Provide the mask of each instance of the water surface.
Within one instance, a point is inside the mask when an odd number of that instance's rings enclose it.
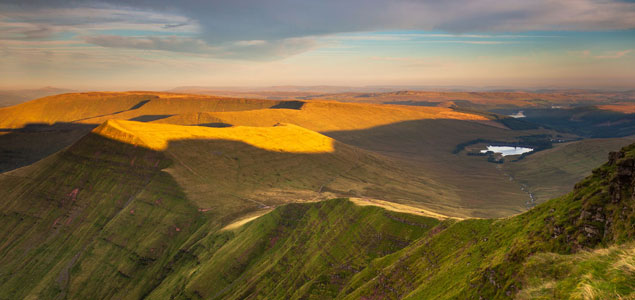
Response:
[[[534,149],[525,147],[503,146],[493,146],[489,145],[486,150],[481,150],[481,153],[485,153],[489,151],[491,151],[495,153],[501,153],[503,157],[504,156],[513,155],[521,155],[521,154],[533,151],[533,150]]]

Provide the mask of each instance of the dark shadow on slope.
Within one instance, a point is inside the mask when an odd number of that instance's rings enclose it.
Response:
[[[564,108],[542,108],[538,109],[532,108],[526,109],[522,109],[526,117],[521,119],[515,119],[515,122],[523,121],[536,124],[562,132],[569,133],[592,138],[602,138],[621,137],[635,135],[635,114],[628,114],[620,112],[599,109],[593,106],[582,106],[584,107]],[[513,110],[495,110],[495,112],[506,114],[516,113],[518,109]]]
[[[500,213],[516,205],[526,207],[532,200],[528,193],[522,190],[518,182],[509,180],[509,176],[494,166],[483,157],[468,156],[462,153],[453,154],[457,145],[477,140],[519,143],[536,132],[517,130],[507,130],[469,121],[441,119],[442,120],[425,120],[407,121],[360,130],[323,132],[328,136],[351,145],[390,156],[404,161],[414,169],[415,174],[425,175],[443,184],[449,185],[462,204],[474,208],[481,208],[487,211],[482,217],[492,216],[491,212],[496,211],[495,207],[500,207]],[[596,166],[589,165],[587,171]],[[554,181],[554,185],[561,181]],[[550,195],[555,197],[560,195]]]
[[[72,122],[77,122],[94,118],[102,117],[112,115],[116,115],[125,112],[135,110],[140,108],[152,100],[150,99],[146,100],[143,100],[134,105],[128,109],[127,110],[123,110],[107,114],[100,115],[83,118],[75,120]]]
[[[195,126],[199,126],[217,128],[221,128],[232,127],[233,125],[231,124],[219,122],[214,122],[216,123],[207,123],[192,125]]]
[[[47,163],[29,166],[18,176],[0,176],[0,188],[8,192],[3,195],[0,216],[0,226],[13,229],[1,233],[0,261],[3,271],[0,275],[0,298],[21,299],[38,283],[47,286],[40,295],[44,298],[54,298],[61,295],[71,298],[93,298],[116,297],[112,293],[141,298],[149,293],[185,258],[189,257],[183,246],[205,222],[205,231],[217,229],[246,212],[260,209],[259,199],[248,199],[248,193],[261,189],[306,189],[315,191],[339,177],[351,180],[342,193],[377,195],[382,191],[365,191],[365,185],[383,185],[385,196],[408,197],[417,184],[395,182],[385,174],[396,174],[391,165],[351,147],[340,145],[332,153],[304,154],[269,151],[239,142],[223,140],[181,140],[169,142],[168,149],[171,155],[89,133],[67,149],[50,158]],[[177,162],[187,173],[183,181],[209,184],[209,190],[203,190],[213,209],[202,210],[187,199],[180,182],[167,173],[159,171]],[[299,200],[289,196],[280,198],[268,197],[266,205],[276,205]],[[40,282],[50,271],[59,272],[56,280]],[[33,268],[22,268],[26,262],[32,263]],[[55,267],[60,265],[66,266],[60,271]],[[402,190],[389,189],[391,185]],[[206,237],[199,234],[196,239]]]
[[[164,115],[143,115],[139,116],[129,119],[130,121],[149,122],[164,119],[175,115],[173,114],[168,114]]]
[[[17,129],[0,129],[0,133],[5,132],[5,134],[0,134],[0,173],[29,165],[62,149],[74,143],[97,126],[90,124],[68,123],[56,123],[51,125],[38,123],[33,123]]]
[[[132,106],[132,107],[128,109],[128,111],[131,110],[139,109],[140,108],[149,102],[151,100],[143,100],[136,104]]]
[[[292,100],[288,101],[281,101],[277,104],[270,107],[272,109],[293,109],[300,110],[303,106],[306,103],[303,101]]]
[[[163,153],[111,140],[95,134],[88,134],[70,147],[50,158],[46,164],[34,165],[25,169],[21,175],[0,177],[0,188],[4,193],[1,200],[0,227],[13,229],[0,234],[3,243],[0,247],[0,299],[22,299],[36,284],[43,284],[47,287],[37,295],[42,298],[109,298],[113,291],[125,286],[121,291],[135,298],[142,298],[168,271],[166,262],[178,255],[183,243],[203,224],[203,216],[187,199],[183,191],[169,174],[159,171],[172,163]],[[100,261],[116,262],[131,266],[132,269],[118,269],[115,264],[91,262],[91,257],[101,257]],[[41,281],[50,272],[60,273],[49,281]],[[27,264],[35,267],[25,268]],[[60,270],[59,265],[66,266]]]
[[[386,104],[401,105],[416,106],[431,107],[435,107],[444,102],[424,101],[418,101],[408,100],[406,101],[386,101],[381,103]]]

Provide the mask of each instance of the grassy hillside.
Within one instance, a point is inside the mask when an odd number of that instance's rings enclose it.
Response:
[[[311,201],[325,189],[337,183],[353,190],[356,184],[393,186],[389,177],[397,172],[376,157],[342,145],[332,148],[337,143],[326,137],[293,125],[252,129],[253,134],[237,135],[242,141],[223,140],[245,128],[204,128],[146,124],[135,122],[109,121],[68,149],[30,166],[0,175],[0,187],[5,193],[2,199],[0,221],[3,227],[14,229],[2,232],[0,248],[0,299],[67,297],[71,298],[120,297],[135,299],[148,294],[172,272],[172,266],[189,257],[185,249],[190,246],[203,247],[226,240],[229,233],[220,229],[251,211],[270,210],[270,206],[292,201]],[[275,138],[326,141],[331,153],[319,154],[295,153],[284,146],[296,147],[301,144],[270,143]],[[150,149],[159,138],[152,133],[175,139],[163,152]],[[263,202],[244,196],[252,195],[254,190],[260,191]],[[182,188],[174,178],[192,184]],[[262,149],[257,146],[276,145],[276,149]],[[365,173],[373,171],[380,183]],[[359,182],[357,176],[362,176],[372,182]],[[408,233],[401,237],[406,240],[414,238]],[[219,157],[210,161],[209,153]],[[171,131],[165,129],[170,126],[180,129]],[[388,244],[385,251],[396,248]],[[178,140],[187,137],[195,140]],[[375,251],[372,244],[368,251]],[[261,174],[260,179],[252,174]]]
[[[273,298],[287,299],[360,298],[507,298],[517,295],[571,295],[583,288],[599,295],[631,297],[633,272],[629,253],[634,234],[633,163],[635,156],[635,145],[628,146],[577,186],[574,192],[541,205],[526,213],[505,219],[443,220],[388,211],[372,206],[358,206],[344,199],[283,205],[239,228],[222,229],[244,214],[302,200],[297,194],[284,194],[280,190],[302,190],[308,187],[319,188],[319,181],[338,174],[346,189],[375,173],[377,180],[367,182],[369,187],[385,188],[384,193],[398,195],[398,181],[389,190],[385,183],[393,170],[375,155],[333,141],[334,152],[306,154],[259,148],[258,134],[241,141],[218,139],[227,128],[193,128],[170,132],[165,126],[123,121],[110,121],[66,150],[33,165],[0,175],[0,188],[7,193],[0,203],[0,226],[13,229],[0,235],[0,299],[111,298],[192,299]],[[589,283],[589,287],[572,285],[569,277],[559,277],[560,271],[580,278],[600,271],[568,265],[553,271],[537,273],[532,270],[565,264],[571,254],[581,266],[615,262],[617,267],[606,269],[611,282]],[[286,136],[289,132],[305,132],[306,136],[332,141],[293,125],[257,129],[265,136]],[[262,199],[241,196],[256,195],[263,184],[268,188]],[[585,254],[584,249],[594,249],[614,245],[610,250]],[[301,178],[300,182],[284,180],[286,175]],[[197,190],[204,182],[211,188]],[[379,193],[369,188],[361,192]],[[162,128],[153,132],[154,125]]]
[[[0,128],[19,128],[32,123],[54,124],[60,122],[66,122],[100,124],[108,119],[131,119],[138,118],[142,120],[162,118],[176,114],[203,111],[225,111],[258,109],[271,107],[281,103],[280,101],[229,98],[209,96],[203,96],[149,92],[92,92],[86,93],[65,94],[46,97],[9,107],[0,108]]]
[[[155,121],[159,123],[167,123],[187,125],[194,125],[219,123],[248,126],[272,126],[278,123],[292,123],[316,131],[323,132],[341,130],[358,130],[405,121],[420,120],[446,119],[480,121],[495,126],[495,122],[488,122],[487,118],[474,114],[457,112],[447,108],[433,107],[412,107],[392,105],[383,105],[348,103],[330,102],[307,102],[302,105],[301,109],[269,109],[232,112],[201,112],[178,115]]]
[[[566,193],[579,181],[592,173],[588,165],[599,165],[604,162],[608,153],[633,142],[633,138],[612,138],[610,139],[590,139],[560,144],[555,144],[554,148],[545,150],[528,156],[522,160],[505,163],[502,167],[504,171],[525,188],[528,193],[532,193],[536,202],[540,203]]]
[[[293,125],[269,127],[246,127],[212,128],[111,120],[96,129],[95,133],[122,142],[161,151],[174,162],[166,171],[183,187],[188,196],[201,210],[232,209],[242,211],[273,206],[291,201],[313,201],[335,196],[356,196],[382,199],[409,204],[423,209],[437,212],[444,211],[453,216],[467,216],[471,212],[446,186],[426,177],[416,177],[388,158],[348,146],[318,133]]]
[[[225,111],[267,108],[284,103],[279,101],[238,99],[230,98],[148,92],[124,92],[118,93],[93,92],[66,94],[46,97],[9,107],[0,108],[0,173],[31,164],[74,143],[104,121],[115,118],[142,121],[150,121],[168,117],[175,114],[202,111]]]
[[[333,170],[310,180],[297,180],[295,174],[311,174],[312,156],[303,156],[308,163],[301,163],[287,178],[261,170],[268,168],[284,171],[286,167],[279,167],[284,155],[277,157],[277,163],[263,164],[248,151],[243,152],[243,161],[253,167],[253,173],[236,174],[233,168],[243,164],[237,161],[210,159],[205,156],[222,150],[206,151],[210,147],[220,147],[207,141],[195,141],[194,132],[178,129],[182,133],[189,132],[187,143],[172,141],[168,154],[177,164],[169,171],[194,199],[204,198],[208,194],[221,194],[240,203],[245,202],[244,198],[263,203],[262,199],[269,199],[288,194],[287,198],[321,199],[332,190],[336,190],[330,196],[361,196],[404,203],[426,203],[426,207],[438,212],[451,207],[452,216],[502,217],[524,211],[531,199],[522,185],[532,181],[532,174],[516,173],[517,181],[510,181],[505,172],[481,158],[451,153],[458,145],[476,139],[514,142],[525,136],[540,134],[557,135],[551,130],[507,130],[502,124],[493,122],[478,114],[458,112],[449,108],[310,101],[273,101],[162,93],[128,92],[124,93],[84,93],[53,96],[0,110],[0,122],[5,131],[0,133],[0,172],[30,164],[75,142],[98,124],[111,119],[126,119],[145,122],[216,127],[239,125],[270,127],[279,123],[289,123],[322,133],[338,141],[341,148],[346,144],[379,154],[385,163],[380,167],[356,168],[357,154],[344,155],[344,168],[329,166]],[[605,154],[598,153],[572,172],[551,174],[540,178],[556,184],[545,197],[553,197],[586,174]],[[222,181],[220,177],[210,176],[217,167],[241,178],[234,184],[223,184],[226,188],[210,188],[209,180]],[[242,190],[237,186],[269,186],[266,190],[249,189],[249,194],[236,194],[232,190]],[[534,159],[527,169],[534,169],[540,163]],[[237,144],[225,143],[224,147],[236,148]],[[32,122],[44,124],[23,126]],[[258,155],[269,157],[266,151]],[[152,134],[145,130],[146,139]],[[269,143],[275,147],[277,139]],[[200,150],[190,152],[187,147]],[[289,194],[289,185],[295,190]],[[219,191],[231,190],[231,194]],[[236,130],[236,135],[245,134]]]
[[[332,214],[358,217],[355,213],[342,214],[339,209],[364,210],[343,200],[334,200],[318,204],[288,205],[248,224],[226,245],[232,250],[225,254],[223,246],[210,260],[203,260],[182,272],[195,275],[181,279],[182,290],[176,293],[170,288],[160,288],[150,296],[159,299],[168,295],[208,299],[227,298],[309,299],[314,298],[375,299],[487,299],[526,298],[629,298],[635,296],[633,248],[635,213],[635,202],[633,198],[633,160],[635,149],[633,144],[623,152],[627,156],[613,155],[616,159],[596,170],[594,175],[579,183],[573,193],[552,200],[524,214],[507,219],[457,220],[436,221],[422,218],[405,220],[403,215],[390,217],[396,221],[390,232],[403,232],[405,225],[425,224],[424,229],[434,226],[403,248],[369,260],[362,266],[337,259],[352,249],[359,249],[359,241],[341,244],[337,242],[342,231],[349,232],[361,224],[368,224],[368,218],[331,222]],[[400,243],[397,237],[375,234],[383,242]],[[314,253],[311,247],[315,243],[323,245],[317,255],[305,256]],[[370,257],[362,249],[358,257]],[[321,242],[326,234],[332,242]],[[321,216],[317,221],[311,221],[316,214]],[[280,219],[279,214],[289,215]]]
[[[118,93],[94,92],[68,94],[46,97],[11,107],[0,108],[0,172],[6,171],[25,166],[54,153],[73,143],[98,125],[110,119],[125,119],[144,122],[157,121],[164,123],[211,126],[215,127],[226,126],[220,119],[209,116],[216,112],[247,111],[244,115],[231,119],[232,124],[247,125],[272,126],[280,122],[300,125],[317,131],[362,128],[406,120],[435,118],[479,119],[479,116],[457,113],[445,108],[435,108],[424,110],[408,107],[328,103],[306,103],[298,101],[278,101],[148,92],[124,92]]]
[[[453,149],[460,143],[480,138],[504,141],[515,141],[519,136],[537,134],[554,133],[546,130],[512,131],[479,115],[457,112],[447,108],[431,107],[411,107],[331,102],[306,102],[300,110],[282,109],[269,109],[233,112],[218,112],[183,114],[155,121],[152,123],[173,123],[189,125],[220,124],[255,126],[270,126],[280,122],[296,124],[322,133],[346,144],[352,145],[393,158],[396,164],[415,177],[433,179],[437,182],[442,182],[454,192],[464,208],[456,207],[452,210],[469,210],[469,216],[488,217],[505,216],[523,211],[530,198],[516,182],[510,182],[506,176],[492,164],[483,159],[453,154]]]

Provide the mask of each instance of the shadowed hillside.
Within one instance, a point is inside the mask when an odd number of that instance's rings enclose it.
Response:
[[[28,124],[21,128],[0,130],[0,173],[29,165],[62,149],[72,144],[88,133],[97,126],[90,124],[65,123],[43,124]]]
[[[297,170],[310,175],[293,188],[309,186],[324,173],[339,173],[334,161],[361,150],[335,144],[334,152],[307,154],[265,150],[254,146],[252,140],[196,144],[204,140],[201,129],[193,129],[199,136],[198,140],[175,140],[160,152],[143,146],[145,134],[153,125],[133,122],[111,121],[66,150],[30,166],[0,175],[0,187],[7,192],[0,205],[2,226],[13,230],[2,232],[0,248],[0,299],[38,298],[213,299],[267,298],[272,299],[329,298],[408,298],[463,299],[556,296],[590,292],[605,298],[630,297],[635,289],[631,260],[635,203],[633,197],[635,144],[610,155],[610,161],[577,185],[572,193],[552,200],[518,216],[502,219],[442,220],[388,211],[372,206],[357,206],[344,199],[284,205],[242,227],[221,229],[247,211],[268,209],[248,200],[211,194],[197,199],[191,196],[194,187],[180,185],[178,172],[185,172],[185,165],[170,155],[186,150],[191,152],[232,150],[216,164],[206,166],[220,175],[204,179],[222,192],[233,188],[220,185],[242,180],[227,172],[233,169],[248,174],[256,169],[255,160],[243,165],[244,153],[268,153],[263,162],[267,168],[282,162],[295,163],[270,173],[284,175]],[[365,163],[382,166],[381,160],[371,155],[356,161],[362,171]],[[577,261],[579,265],[608,264],[615,267],[600,269],[574,267],[568,261]],[[270,175],[257,183],[280,187],[281,181]],[[295,195],[283,201],[274,199],[265,206],[303,200]],[[317,160],[308,172],[297,164]],[[219,168],[238,157],[239,167]],[[588,281],[589,271],[603,279]],[[608,251],[583,252],[613,245]],[[204,128],[211,140],[211,132],[227,129]],[[201,201],[217,206],[201,209]],[[297,128],[272,127],[273,132]],[[350,174],[343,176],[349,183],[356,178]],[[391,170],[383,169],[381,177]]]
[[[360,243],[341,243],[338,237],[352,232],[357,226],[367,222],[367,218],[332,221],[331,216],[352,215],[357,213],[341,214],[342,209],[363,212],[344,200],[335,200],[316,204],[286,205],[236,231],[237,235],[201,266],[191,263],[183,270],[195,275],[181,281],[182,291],[158,288],[151,296],[155,298],[165,297],[215,299],[270,298],[274,299],[329,298],[354,299],[508,299],[516,296],[524,299],[569,297],[630,298],[635,292],[633,262],[633,247],[635,212],[635,201],[633,197],[635,144],[619,152],[611,154],[609,163],[594,171],[593,175],[578,184],[572,193],[549,201],[524,214],[505,219],[426,221],[422,219],[406,219],[402,216],[389,216],[396,222],[390,232],[401,232],[414,224],[423,229],[432,228],[400,250],[372,260],[361,267],[358,260],[346,261],[346,250]],[[399,243],[398,236],[384,236],[378,232],[377,238]],[[327,245],[316,252],[311,246],[316,244]],[[357,258],[374,257],[362,251]],[[326,243],[321,242],[324,236],[329,236]],[[240,267],[230,268],[231,263]],[[308,252],[315,256],[304,256]]]
[[[442,210],[453,216],[465,216],[471,214],[469,206],[465,206],[448,187],[426,177],[409,174],[405,166],[385,157],[352,147],[315,132],[293,125],[283,125],[272,127],[246,127],[212,128],[111,120],[95,129],[95,133],[113,140],[161,151],[174,162],[167,170],[185,190],[188,197],[202,209],[214,211],[221,203],[246,209],[266,208],[288,202],[313,201],[335,196],[348,196],[367,197],[405,203],[438,212]]]
[[[521,160],[502,165],[504,172],[532,193],[537,202],[541,203],[553,197],[567,193],[579,181],[591,174],[588,165],[599,165],[605,160],[608,153],[634,142],[635,138],[589,139],[555,145],[556,147],[533,154]]]
[[[254,135],[237,135],[242,141],[223,140],[223,131],[235,132],[241,128],[219,129],[147,124],[123,121],[109,121],[71,147],[33,165],[0,175],[0,188],[7,193],[2,199],[0,221],[3,227],[14,230],[2,232],[0,280],[0,299],[61,297],[82,298],[126,296],[135,299],[148,293],[171,272],[165,267],[189,255],[182,249],[187,240],[189,246],[204,245],[217,239],[226,240],[226,233],[216,233],[219,229],[249,212],[269,210],[274,206],[290,202],[315,201],[336,193],[367,193],[371,195],[411,195],[402,186],[411,184],[416,191],[418,182],[403,182],[398,170],[373,155],[338,143],[324,136],[293,125],[254,129]],[[285,148],[284,139],[328,142],[329,148],[322,153],[294,153]],[[182,140],[168,135],[170,126],[179,134],[192,130],[192,136]],[[159,152],[148,147],[159,145],[162,137],[176,138]],[[266,150],[260,147],[272,144],[279,148]],[[368,186],[378,186],[373,190],[365,191]],[[424,190],[432,186],[427,185],[417,189]]]

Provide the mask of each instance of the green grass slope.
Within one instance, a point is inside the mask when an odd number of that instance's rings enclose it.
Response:
[[[402,197],[431,210],[456,213],[455,205],[431,197],[429,203],[407,188],[425,190],[428,183],[418,186],[377,155],[334,142],[333,153],[292,153],[284,150],[284,143],[275,143],[281,151],[266,150],[263,136],[276,137],[305,133],[307,138],[330,139],[297,126],[251,129],[233,128],[254,139],[239,141],[224,138],[221,128],[184,128],[125,121],[109,121],[68,149],[28,167],[0,174],[0,227],[11,229],[0,232],[0,299],[327,299],[462,299],[531,297],[580,298],[590,295],[609,298],[634,297],[632,245],[635,234],[635,143],[610,155],[608,162],[576,185],[573,192],[540,205],[523,214],[503,219],[442,220],[388,211],[373,206],[358,206],[344,199],[313,202],[299,196],[329,192],[323,196],[349,193],[398,199]],[[222,229],[241,216],[275,206],[275,210],[237,229]]]
[[[628,299],[635,295],[635,276],[633,244],[635,217],[635,201],[633,197],[635,144],[611,155],[611,160],[577,185],[573,192],[538,206],[527,213],[504,219],[482,219],[437,221],[429,218],[394,214],[377,208],[357,207],[342,199],[312,204],[285,205],[229,234],[222,247],[213,242],[213,254],[206,254],[199,248],[188,250],[195,258],[183,266],[178,275],[168,279],[149,296],[153,299],[175,298],[180,299],[403,299],[507,299],[515,297],[523,299],[543,298],[548,299]],[[372,235],[363,234],[370,229]]]
[[[325,234],[337,241],[337,235],[361,225],[368,228],[369,217],[332,223],[332,214],[350,216],[356,214],[333,212],[343,206],[353,211],[363,209],[351,206],[344,200],[281,207],[269,215],[249,223],[209,259],[201,260],[182,271],[192,277],[181,277],[181,291],[175,294],[173,286],[157,289],[152,296],[159,299],[168,295],[186,298],[219,299],[230,298],[250,299],[269,298],[418,299],[505,299],[514,297],[583,298],[589,295],[601,298],[629,298],[635,294],[632,241],[635,236],[635,203],[633,196],[635,144],[612,156],[611,162],[594,171],[593,175],[579,183],[573,192],[538,206],[527,213],[504,219],[447,220],[440,222],[428,219],[426,228],[433,226],[403,248],[369,256],[360,250],[358,255],[367,259],[365,264],[352,266],[334,258],[364,246],[368,241],[349,238],[345,243],[322,243]],[[389,229],[391,234],[402,233],[404,224],[419,224],[424,220],[399,220],[397,227]],[[305,256],[314,253],[314,242],[322,245],[320,253],[334,253],[324,257],[320,254]],[[377,238],[389,243],[399,242],[397,238],[375,234]],[[313,222],[295,221],[313,218],[314,214],[323,215]],[[294,214],[280,219],[277,214]]]
[[[183,193],[168,175],[160,172],[169,162],[160,153],[126,144],[117,143],[96,135],[89,135],[71,148],[28,167],[3,174],[0,180],[0,187],[3,191],[0,220],[3,228],[12,228],[2,232],[0,248],[0,299],[38,299],[111,297],[122,294],[138,298],[151,288],[170,257],[177,253],[178,246],[187,237],[187,233],[200,225],[200,212],[186,200]]]
[[[238,299],[253,298],[276,299],[317,299],[334,298],[359,270],[365,268],[372,260],[398,251],[439,223],[435,219],[387,211],[373,206],[359,207],[343,199],[339,199],[310,204],[289,204],[233,232],[220,232],[232,238],[216,250],[197,245],[190,250],[197,262],[184,267],[179,274],[167,279],[148,298],[159,299],[173,297],[215,299]],[[182,290],[173,288],[179,277]]]
[[[245,214],[289,202],[314,200],[315,195],[329,195],[341,188],[345,194],[357,189],[362,194],[365,186],[373,186],[375,181],[393,194],[405,193],[408,182],[395,177],[400,173],[376,156],[336,143],[329,138],[296,126],[282,126],[258,129],[253,137],[271,143],[273,137],[317,138],[335,143],[334,152],[318,154],[285,152],[283,142],[273,146],[282,147],[282,151],[264,150],[244,142],[216,139],[212,133],[250,129],[188,128],[195,131],[196,139],[174,140],[162,151],[150,149],[147,144],[153,136],[138,128],[152,129],[156,126],[173,126],[179,132],[188,130],[174,125],[144,125],[138,122],[109,121],[71,147],[35,164],[0,175],[0,189],[3,193],[0,203],[0,226],[11,229],[0,232],[0,299],[111,298],[137,299],[145,297],[160,285],[183,261],[191,258],[189,248],[206,246],[226,240],[227,234],[218,230]],[[214,252],[210,248],[200,255],[210,255]],[[179,181],[194,183],[183,188]],[[390,191],[393,186],[400,187],[400,192]]]
[[[59,299],[63,298],[176,299],[465,299],[526,297],[584,298],[586,294],[612,298],[630,298],[634,294],[632,244],[635,234],[635,201],[633,197],[635,177],[635,144],[611,154],[610,161],[578,184],[572,193],[549,201],[523,214],[503,219],[440,220],[388,211],[377,207],[356,205],[344,199],[284,205],[242,227],[230,230],[221,229],[232,219],[228,211],[202,211],[172,177],[161,170],[175,163],[164,153],[91,134],[69,149],[29,167],[2,174],[0,186],[8,194],[2,198],[0,222],[6,230],[0,237],[0,299]]]
[[[569,192],[578,181],[591,174],[591,166],[598,166],[605,161],[608,153],[634,142],[633,136],[628,138],[590,139],[560,144],[555,144],[553,148],[541,151],[528,156],[518,161],[509,161],[502,165],[503,170],[533,195],[537,203],[541,203],[550,199]]]

